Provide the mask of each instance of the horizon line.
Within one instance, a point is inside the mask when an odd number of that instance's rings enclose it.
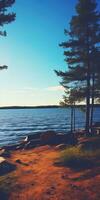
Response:
[[[63,106],[59,105],[41,105],[33,106],[27,105],[23,106],[25,105],[21,106],[23,105],[17,106],[12,106],[14,105],[10,106],[11,105],[7,106],[0,106],[0,109],[13,109],[16,108],[16,109],[20,108],[18,109],[23,108],[51,108],[56,107],[54,108],[65,107],[69,107],[72,105],[67,105]],[[74,105],[79,107],[82,106],[86,106],[86,104],[78,104]],[[96,104],[93,105],[97,106],[100,106],[100,103]]]

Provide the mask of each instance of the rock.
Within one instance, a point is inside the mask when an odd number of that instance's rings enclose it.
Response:
[[[100,122],[97,122],[93,123],[93,124],[91,128],[92,134],[95,135],[100,135]]]
[[[3,146],[3,150],[4,148],[7,152],[8,151],[16,150],[16,149],[18,145],[19,144],[17,144],[13,145]]]
[[[25,141],[26,139],[27,142],[31,140],[40,139],[41,134],[44,134],[41,132],[37,133],[34,133],[30,135],[29,135],[23,140]]]
[[[77,142],[77,138],[75,134],[73,133],[68,133],[70,134],[65,134],[67,135],[66,138],[66,143],[72,145],[76,145],[78,141]]]
[[[74,134],[70,133],[66,133],[66,134],[61,133],[57,134],[56,132],[52,131],[48,131],[46,132],[42,134],[41,134],[40,138],[42,146],[43,145],[49,144],[50,145],[64,144],[75,145],[77,143],[77,139]]]
[[[36,147],[40,145],[40,139],[33,139],[35,140],[30,140],[29,142],[24,145],[24,149],[28,149]]]
[[[0,158],[0,164],[4,162],[5,160],[5,158],[1,157]]]
[[[76,130],[74,133],[74,134],[76,137],[77,138],[83,137],[86,136],[86,130],[84,129],[79,129],[81,130]]]
[[[18,146],[17,144],[16,150],[19,150],[24,149],[24,148],[27,143],[28,142],[23,142],[25,141],[21,142]]]
[[[81,142],[78,146],[83,150],[95,150],[100,149],[100,138],[91,138],[89,141],[89,139],[86,141]]]
[[[0,176],[4,175],[11,172],[16,169],[16,165],[13,164],[7,161],[5,158],[1,157],[0,158]]]
[[[22,163],[20,159],[18,159],[17,158],[16,163],[21,164]]]
[[[74,134],[68,133],[65,134],[61,133],[58,134],[54,131],[48,131],[44,132],[37,133],[30,135],[26,136],[24,140],[17,144],[13,145],[4,146],[3,149],[5,149],[5,150],[2,155],[2,151],[4,150],[0,149],[0,155],[5,157],[9,157],[10,155],[10,151],[22,149],[28,149],[43,145],[55,145],[64,144],[75,145],[77,142],[77,140]]]
[[[1,150],[0,151],[0,156],[5,157],[10,157],[10,151],[3,149]]]
[[[100,122],[94,122],[93,125],[93,127],[100,127]]]
[[[57,145],[65,143],[65,140],[66,134],[60,133],[59,132],[56,136],[56,144],[59,144]]]
[[[56,140],[56,132],[52,131],[48,131],[46,132],[42,134],[41,133],[40,140],[42,145],[49,144],[55,144]]]
[[[76,139],[75,135],[69,132],[70,133],[62,134],[57,134],[56,142],[57,144],[61,144],[74,145],[77,143],[77,139]]]
[[[30,164],[23,162],[19,159],[18,160],[17,158],[16,163],[21,164],[27,166]]]
[[[28,136],[26,136],[24,140],[24,142],[28,142]]]
[[[63,150],[68,146],[65,144],[60,144],[56,146],[55,149],[58,150]]]
[[[0,149],[0,156],[2,156],[2,155],[5,151],[5,149]]]

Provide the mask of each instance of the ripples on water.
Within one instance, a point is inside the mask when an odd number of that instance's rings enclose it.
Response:
[[[70,108],[52,108],[48,109],[11,109],[0,110],[0,146],[7,144],[10,144],[15,143],[24,138],[26,135],[49,130],[54,130],[58,132],[64,132],[64,133],[70,130]],[[76,129],[84,127],[85,117],[85,113],[78,109],[76,109]],[[100,108],[97,108],[95,111],[94,121],[99,121],[100,119]]]

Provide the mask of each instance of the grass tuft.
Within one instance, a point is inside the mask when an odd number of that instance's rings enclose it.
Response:
[[[95,161],[98,157],[99,159],[100,154],[100,150],[94,151],[90,151],[82,150],[81,148],[77,147],[71,147],[64,150],[64,151],[60,153],[60,155],[59,162],[57,162],[61,165],[67,166],[76,170],[87,169],[87,168],[91,168],[95,165]]]

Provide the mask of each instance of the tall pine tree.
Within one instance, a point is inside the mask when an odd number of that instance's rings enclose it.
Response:
[[[98,85],[99,76],[100,72],[100,68],[98,65],[98,61],[100,54],[100,14],[97,10],[97,5],[96,0],[78,0],[78,2],[76,6],[76,15],[72,17],[72,18],[70,22],[70,29],[69,31],[65,30],[65,34],[69,37],[68,41],[63,42],[59,45],[64,48],[65,61],[66,61],[68,65],[68,69],[66,72],[56,71],[57,75],[61,76],[62,78],[62,82],[68,84],[71,88],[76,90],[76,96],[80,98],[81,97],[86,98],[86,124],[85,128],[87,133],[89,133],[89,131],[92,119],[93,113],[93,106],[91,111],[91,98],[92,100],[92,105],[95,105],[94,104],[94,100],[97,96],[96,91],[96,84]],[[94,59],[94,56],[96,52],[96,59]],[[100,88],[98,87],[99,92]]]

